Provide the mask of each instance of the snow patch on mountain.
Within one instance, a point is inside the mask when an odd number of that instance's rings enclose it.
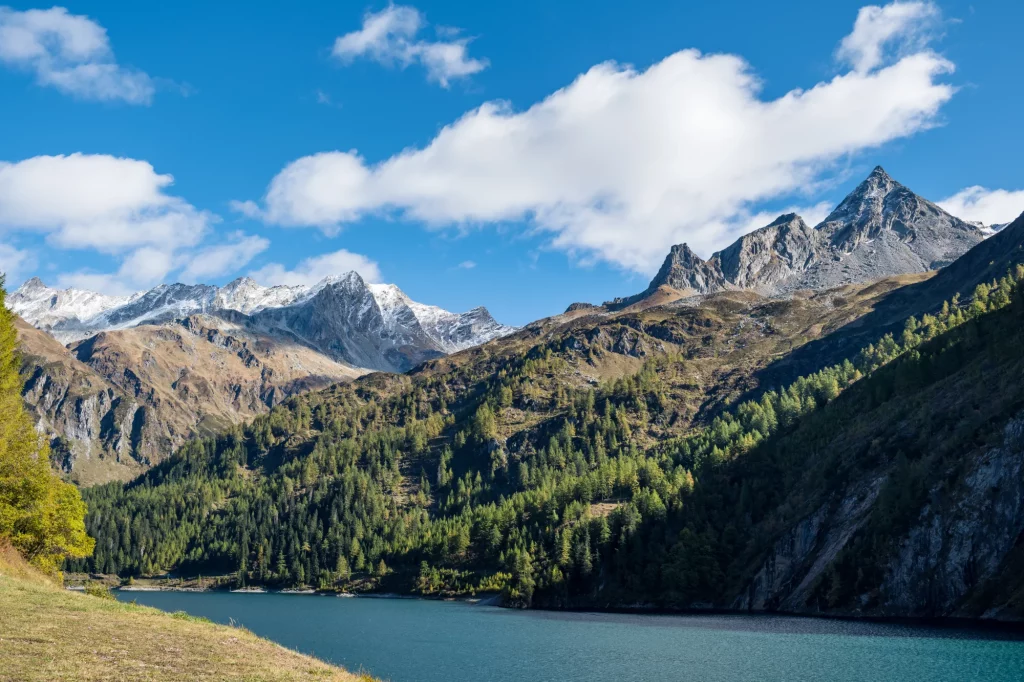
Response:
[[[74,321],[81,322],[98,318],[107,312],[128,305],[144,294],[140,293],[122,297],[109,296],[95,292],[70,288],[62,290],[46,286],[37,276],[27,281],[7,298],[7,306],[14,312],[33,325],[45,331],[61,326],[75,327]],[[89,336],[89,332],[70,329],[62,336],[54,335],[64,343]]]
[[[414,302],[394,284],[368,284],[369,288],[382,313],[386,324],[390,329],[405,322],[410,312],[425,333],[446,353],[453,353],[515,332],[515,328],[497,323],[485,308],[479,307],[464,313],[453,313],[439,307]]]
[[[214,300],[216,307],[223,309],[234,310],[248,314],[270,307],[278,307],[292,304],[307,295],[309,288],[298,285],[292,286],[282,285],[271,287],[265,287],[248,277],[241,277],[220,288]]]

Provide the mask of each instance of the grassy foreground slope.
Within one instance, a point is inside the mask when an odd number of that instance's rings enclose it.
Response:
[[[223,626],[142,607],[64,590],[23,561],[13,550],[0,548],[0,682],[132,680],[234,680],[259,681],[324,680],[354,682],[372,678],[353,674],[259,638],[246,630]]]

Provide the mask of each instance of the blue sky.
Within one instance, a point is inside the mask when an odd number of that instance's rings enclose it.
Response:
[[[52,284],[92,287],[115,293],[177,280],[221,283],[250,272],[265,284],[307,282],[330,270],[356,268],[369,277],[396,283],[415,299],[457,311],[484,304],[503,322],[518,324],[558,312],[575,300],[598,302],[642,289],[672,242],[688,241],[704,256],[787,209],[818,219],[878,163],[924,197],[943,201],[967,219],[1005,222],[1024,209],[1021,130],[1024,4],[1017,2],[904,2],[873,8],[862,2],[679,2],[357,3],[135,3],[93,0],[61,6],[12,3],[0,16],[0,265],[15,283],[35,274]]]

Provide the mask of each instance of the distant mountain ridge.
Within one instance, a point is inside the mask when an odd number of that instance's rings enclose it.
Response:
[[[803,289],[822,290],[889,276],[930,271],[948,265],[992,233],[992,229],[957,218],[897,182],[879,166],[818,225],[810,228],[797,214],[784,214],[768,225],[742,236],[728,247],[704,261],[685,244],[674,246],[645,292],[616,302],[620,305],[637,301],[665,286],[699,295],[734,289],[749,289],[765,295],[780,295]]]
[[[27,281],[8,298],[10,308],[28,322],[66,344],[87,339],[99,333],[180,320],[193,315],[206,315],[223,320],[225,329],[243,328],[257,334],[281,334],[357,368],[404,372],[422,361],[475,346],[516,330],[500,324],[482,307],[459,314],[413,301],[393,284],[368,284],[355,272],[326,278],[312,286],[262,286],[246,276],[221,287],[199,284],[167,284],[126,297],[113,297],[76,289],[59,290],[46,286],[38,277]]]
[[[262,286],[250,278],[239,278],[224,286],[169,284],[121,298],[75,289],[58,290],[32,278],[6,299],[11,309],[21,317],[18,328],[23,361],[24,397],[40,428],[50,434],[55,461],[83,485],[130,477],[159,462],[190,438],[215,433],[273,408],[292,395],[353,379],[370,371],[404,372],[423,362],[475,346],[516,330],[497,323],[484,307],[459,314],[413,301],[395,285],[367,283],[355,272],[325,278],[313,286]]]

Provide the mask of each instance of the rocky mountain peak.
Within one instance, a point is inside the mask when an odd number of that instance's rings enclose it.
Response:
[[[711,260],[717,263],[726,280],[737,287],[765,291],[803,271],[814,261],[818,252],[819,235],[796,213],[788,213],[780,216],[770,224],[741,237],[728,248],[714,254]]]
[[[232,292],[242,290],[247,290],[262,289],[264,288],[251,278],[247,276],[243,276],[233,280],[221,288],[221,292]]]
[[[21,285],[18,290],[24,293],[36,292],[49,289],[39,277],[33,277]]]
[[[881,166],[877,166],[866,179],[859,184],[833,211],[818,228],[836,224],[851,228],[853,232],[873,232],[884,227],[885,219],[897,214],[909,215],[915,212],[922,203],[928,203],[889,176]]]
[[[881,165],[876,165],[869,175],[867,180],[873,180],[877,182],[895,182]]]
[[[823,289],[895,275],[929,271],[945,266],[966,252],[994,231],[954,217],[893,179],[882,167],[878,166],[814,229],[795,213],[783,214],[770,223],[741,237],[705,262],[685,244],[674,245],[648,289],[638,295],[613,302],[618,305],[631,303],[650,295],[663,286],[705,294],[730,289],[751,289],[767,295],[783,294],[800,289]]]
[[[340,286],[349,290],[362,289],[367,289],[367,284],[357,271],[350,271],[345,273],[334,275],[328,275],[311,287],[311,293],[319,292],[325,288],[333,286]]]
[[[651,282],[647,291],[652,292],[661,286],[668,286],[675,289],[684,290],[689,289],[702,294],[710,293],[727,288],[727,283],[716,263],[710,263],[700,258],[687,244],[683,243],[673,246],[657,274]]]

